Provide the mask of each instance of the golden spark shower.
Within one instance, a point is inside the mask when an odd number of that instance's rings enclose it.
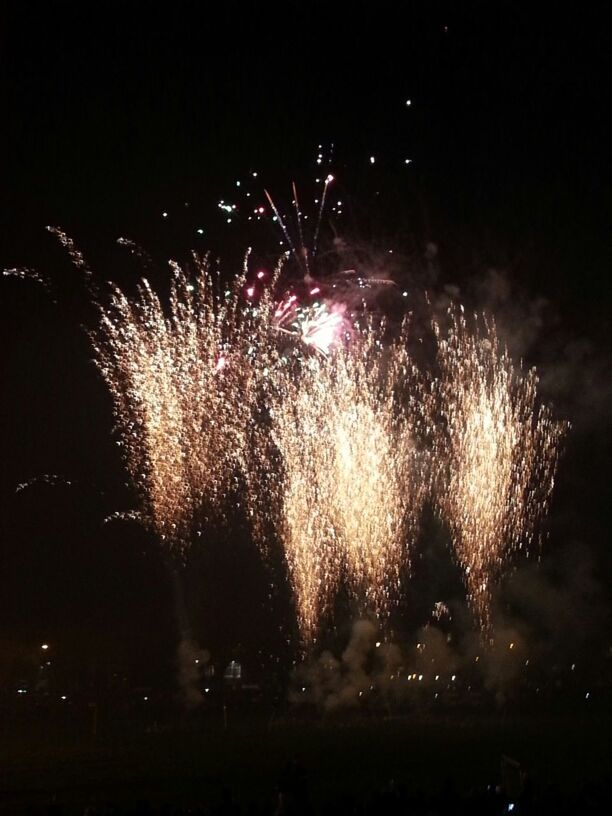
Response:
[[[108,306],[101,306],[100,327],[92,336],[96,362],[112,394],[118,435],[128,469],[142,501],[142,516],[174,554],[181,555],[212,512],[221,510],[245,462],[252,400],[259,362],[257,352],[264,343],[260,335],[267,323],[265,316],[268,305],[264,297],[255,309],[243,303],[244,273],[228,288],[222,289],[214,279],[205,260],[194,255],[195,274],[188,276],[175,264],[167,315],[160,299],[145,279],[141,282],[133,300],[115,286]]]
[[[288,357],[276,372],[270,400],[270,431],[272,454],[266,473],[280,460],[280,478],[272,485],[267,481],[274,521],[284,548],[295,598],[302,639],[307,642],[314,638],[322,617],[329,611],[339,584],[345,580],[363,615],[367,611],[386,616],[390,601],[397,596],[401,571],[407,564],[427,486],[424,458],[416,439],[421,419],[418,380],[403,341],[382,344],[377,331],[370,325],[329,356],[311,355],[297,362]]]
[[[506,350],[499,341],[494,323],[475,316],[471,328],[462,310],[453,309],[449,312],[450,328],[445,335],[437,323],[439,378],[435,384],[439,399],[438,403],[436,464],[437,468],[437,503],[450,529],[453,549],[463,572],[470,602],[480,626],[486,630],[490,624],[492,586],[513,550],[531,548],[540,522],[546,513],[553,488],[559,445],[566,426],[553,420],[550,409],[536,404],[537,376],[534,368],[526,372],[514,366]]]

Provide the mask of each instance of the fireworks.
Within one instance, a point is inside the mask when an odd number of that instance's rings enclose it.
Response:
[[[55,236],[61,245],[68,253],[75,267],[84,274],[86,278],[91,279],[93,275],[83,255],[70,236],[59,227],[51,226],[47,226],[47,231],[51,234]]]
[[[475,327],[471,331],[462,311],[450,310],[451,328],[446,338],[437,325],[440,378],[436,385],[439,397],[437,465],[438,469],[437,502],[449,526],[456,557],[464,572],[469,599],[480,625],[486,629],[490,622],[491,582],[498,576],[509,553],[518,548],[529,548],[533,542],[539,520],[545,515],[553,487],[559,444],[565,425],[553,421],[549,408],[536,406],[537,377],[534,368],[525,373],[514,368],[506,350],[501,347],[493,323],[475,320]]]
[[[41,285],[45,290],[49,291],[49,283],[46,278],[35,270],[23,267],[25,268],[16,268],[4,269],[2,273],[4,277],[11,277],[23,280],[31,280]]]
[[[346,315],[346,305],[341,303],[314,302],[311,306],[301,304],[294,294],[279,302],[274,312],[275,324],[280,331],[296,336],[306,345],[325,355],[351,336],[353,332],[352,324]],[[311,295],[320,293],[319,286],[310,291]]]
[[[270,436],[274,447],[267,473],[273,470],[277,452],[280,463],[280,481],[265,485],[271,494],[275,522],[284,549],[295,597],[302,640],[306,643],[314,638],[322,615],[328,612],[336,588],[344,579],[363,608],[385,615],[416,530],[427,483],[423,459],[415,440],[420,420],[417,381],[403,342],[383,345],[372,325],[357,333],[350,345],[340,347],[328,358],[316,354],[294,365],[291,360],[277,369],[270,395]]]
[[[264,297],[256,309],[243,306],[241,294],[246,273],[238,277],[232,287],[219,295],[205,262],[195,255],[196,273],[191,279],[175,265],[168,316],[147,281],[143,280],[133,301],[115,287],[109,306],[101,307],[101,325],[92,337],[96,362],[110,390],[114,404],[117,429],[129,472],[142,500],[144,518],[174,553],[182,553],[207,514],[221,506],[237,473],[244,467],[253,393],[258,370],[257,348],[263,344],[258,335],[268,323],[259,316],[269,307]]]
[[[253,301],[254,287],[246,287],[246,271],[220,296],[205,265],[200,262],[193,279],[175,267],[168,317],[146,280],[133,301],[116,288],[94,339],[97,363],[111,391],[127,466],[142,498],[142,516],[174,552],[183,552],[202,522],[223,505],[241,473],[245,479],[255,535],[265,552],[273,529],[283,549],[294,594],[303,645],[314,640],[322,618],[330,611],[338,585],[345,582],[362,610],[386,616],[418,533],[420,514],[434,474],[435,500],[448,524],[455,555],[464,572],[469,600],[482,627],[488,627],[491,587],[510,551],[531,545],[551,494],[562,425],[553,421],[548,407],[536,407],[536,374],[515,370],[491,323],[477,324],[471,332],[462,313],[451,312],[451,329],[446,337],[437,325],[439,378],[426,390],[408,354],[405,330],[396,340],[383,340],[384,327],[351,325],[342,306],[322,301],[304,308],[294,294],[274,304],[274,282]],[[279,331],[296,335],[303,342],[287,351],[278,343]],[[431,456],[425,453],[424,438],[435,439]],[[307,354],[308,345],[322,353]]]
[[[194,254],[194,274],[187,274],[175,264],[167,308],[144,278],[132,299],[115,286],[104,306],[83,256],[61,229],[51,229],[82,271],[100,311],[100,325],[91,335],[97,365],[112,395],[119,444],[140,499],[140,508],[110,515],[108,519],[136,519],[154,530],[173,555],[181,556],[209,518],[224,509],[243,484],[255,538],[265,554],[275,539],[282,547],[294,595],[302,645],[312,644],[341,584],[347,587],[359,609],[384,618],[389,612],[418,534],[423,503],[431,497],[447,524],[455,556],[464,573],[468,597],[479,625],[488,630],[492,587],[512,551],[533,546],[552,494],[560,440],[567,426],[553,420],[549,407],[537,405],[537,373],[514,367],[490,320],[467,321],[462,311],[451,309],[448,333],[434,322],[438,350],[436,376],[421,375],[409,356],[406,326],[392,339],[383,325],[349,311],[343,283],[360,289],[393,283],[385,278],[367,278],[350,269],[322,285],[312,279],[295,185],[293,192],[299,242],[297,249],[271,197],[267,197],[300,267],[302,280],[279,299],[276,291],[280,268],[269,278],[261,269],[251,283],[246,269],[225,289],[211,274],[205,260]],[[33,277],[31,270],[5,270],[5,275]],[[145,261],[146,256],[133,242],[120,241]],[[433,616],[448,614],[439,602]],[[300,342],[282,343],[285,334]],[[321,204],[332,176],[326,177]]]
[[[388,602],[398,588],[401,568],[408,563],[410,545],[418,528],[420,513],[427,486],[425,461],[418,444],[418,427],[421,423],[418,379],[403,342],[383,347],[372,329],[354,341],[347,352],[335,359],[329,389],[332,394],[330,439],[334,456],[330,477],[334,486],[334,512],[350,585],[365,599],[365,607],[384,615],[388,610]]]
[[[72,487],[72,482],[61,475],[55,474],[41,474],[18,484],[15,489],[15,494],[28,489],[36,485],[43,484],[53,487],[64,486]]]
[[[307,388],[316,382],[319,363],[317,357],[307,361],[303,380],[299,385],[292,374],[284,376],[278,371],[270,413],[270,440],[273,444],[268,462],[272,478],[266,480],[267,494],[267,512],[273,514],[273,521],[284,552],[295,601],[302,641],[310,641],[316,633],[320,617],[329,608],[339,573],[340,557],[331,512],[330,480],[326,477],[329,471],[329,450],[325,443],[324,392],[319,388]],[[276,450],[280,461],[280,474],[274,470]],[[262,484],[255,484],[255,490],[261,489]]]
[[[300,327],[301,338],[307,346],[312,346],[322,353],[326,354],[346,336],[350,333],[350,322],[343,316],[346,308],[343,304],[329,309],[326,304],[318,304],[312,308],[312,314],[308,314],[301,320]]]

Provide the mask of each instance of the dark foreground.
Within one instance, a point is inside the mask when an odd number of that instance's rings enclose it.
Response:
[[[601,712],[569,717],[561,715],[538,715],[502,714],[377,718],[340,717],[294,719],[279,717],[193,723],[189,718],[170,726],[120,727],[94,737],[88,729],[68,728],[54,721],[21,723],[18,729],[4,725],[0,741],[0,813],[5,814],[180,814],[364,814],[393,813],[398,814],[611,813],[609,718]]]

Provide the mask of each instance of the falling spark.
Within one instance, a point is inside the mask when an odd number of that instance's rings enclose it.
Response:
[[[75,267],[85,274],[88,278],[92,277],[92,273],[83,255],[74,242],[61,228],[52,226],[47,226],[47,231],[56,237],[61,245],[66,249]]]
[[[127,249],[140,260],[144,268],[147,268],[153,265],[151,257],[142,247],[132,240],[124,237],[117,238],[117,244]]]
[[[41,474],[18,484],[15,489],[15,494],[39,484],[45,484],[54,487],[62,485],[65,486],[72,486],[72,481],[58,474]]]
[[[546,513],[553,487],[560,441],[566,429],[564,424],[553,421],[549,407],[536,405],[537,377],[534,368],[525,373],[514,367],[505,348],[500,345],[493,322],[475,318],[474,328],[470,329],[463,312],[450,309],[450,328],[446,337],[436,323],[440,377],[437,385],[441,418],[437,454],[440,469],[437,494],[438,505],[449,526],[456,557],[464,572],[469,601],[481,627],[485,630],[490,626],[490,605],[492,586],[512,551],[523,548],[528,551],[535,539],[539,522]]]
[[[136,510],[130,510],[128,511],[115,511],[104,518],[103,523],[106,524],[116,521],[133,521],[143,525],[143,518],[140,512]]]
[[[1,274],[5,277],[13,277],[23,281],[30,280],[40,284],[48,293],[50,290],[50,285],[48,279],[35,270],[25,267],[21,267],[19,268],[8,268],[3,270]]]

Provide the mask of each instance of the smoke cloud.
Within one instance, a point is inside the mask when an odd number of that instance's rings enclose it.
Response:
[[[437,601],[430,621],[399,642],[389,642],[372,619],[358,620],[353,624],[347,644],[338,657],[329,649],[307,660],[296,669],[289,697],[293,704],[314,706],[324,712],[372,707],[390,710],[396,703],[418,710],[427,711],[440,696],[450,700],[455,692],[460,695],[469,687],[501,707],[517,696],[521,689],[538,678],[556,677],[560,686],[585,673],[601,653],[601,636],[610,624],[603,587],[597,576],[597,563],[584,544],[566,546],[545,562],[528,561],[508,575],[497,588],[493,603],[492,635],[486,638],[475,628],[463,598],[448,599],[448,606]],[[448,613],[439,615],[442,606]]]

